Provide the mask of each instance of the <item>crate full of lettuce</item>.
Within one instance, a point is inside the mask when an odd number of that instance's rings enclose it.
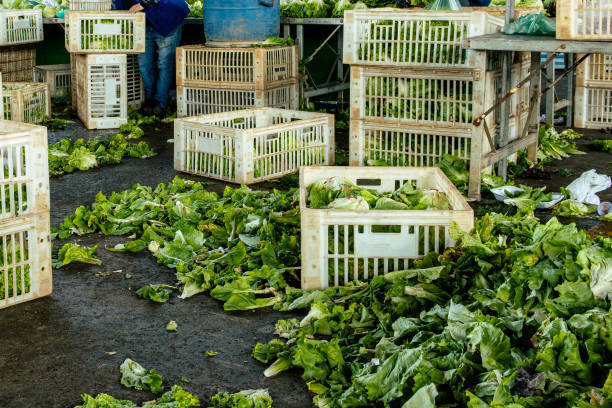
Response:
[[[146,19],[144,13],[130,13],[126,11],[70,11],[65,13],[65,49],[71,53],[99,53],[108,54],[117,53],[122,54],[141,53],[145,52],[145,35]]]
[[[0,10],[0,46],[21,44],[38,42],[43,40],[43,15],[42,10],[37,9],[33,10]]]
[[[175,120],[174,129],[174,170],[240,184],[249,184],[281,177],[288,174],[297,172],[301,166],[320,165],[329,165],[334,163],[334,116],[329,114],[270,108],[256,108],[251,109],[184,118]]]
[[[12,82],[6,82],[2,84],[3,114],[5,120],[10,120],[19,122],[35,124],[42,123],[45,117],[50,115],[51,107],[49,85],[48,83]]]
[[[365,281],[371,277],[411,268],[415,260],[424,258],[431,252],[439,252],[455,244],[450,237],[450,230],[455,227],[469,232],[473,226],[473,211],[465,199],[439,168],[431,167],[384,167],[379,168],[363,167],[301,167],[300,173],[301,243],[302,267],[302,289],[316,289],[342,285],[354,280]]]
[[[351,10],[345,12],[343,46],[343,60],[345,64],[369,65],[418,68],[445,67],[477,69],[485,69],[486,64],[485,52],[466,49],[462,45],[463,40],[474,36],[499,32],[503,28],[504,19],[482,11],[403,9],[383,9]]]

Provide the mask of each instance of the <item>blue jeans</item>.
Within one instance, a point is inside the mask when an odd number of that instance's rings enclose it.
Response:
[[[154,99],[162,108],[166,107],[168,97],[169,89],[175,74],[175,60],[176,48],[180,43],[183,23],[165,37],[158,33],[151,25],[147,24],[146,29],[146,48],[144,53],[138,55],[139,68],[143,81],[147,100]]]

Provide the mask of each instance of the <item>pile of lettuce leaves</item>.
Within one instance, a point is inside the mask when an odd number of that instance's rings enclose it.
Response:
[[[99,194],[92,205],[78,208],[54,233],[61,238],[99,231],[105,234],[138,236],[127,248],[148,248],[162,264],[175,268],[183,299],[205,291],[224,302],[225,310],[246,310],[270,306],[283,311],[304,310],[305,318],[278,321],[276,328],[277,340],[255,346],[253,357],[269,366],[264,373],[268,377],[289,369],[300,369],[317,407],[471,407],[535,408],[612,407],[612,241],[608,238],[592,239],[573,224],[563,225],[554,217],[544,224],[532,216],[531,208],[520,209],[514,217],[491,213],[476,221],[474,230],[468,234],[453,226],[450,233],[457,245],[440,254],[431,253],[409,270],[400,270],[362,282],[316,291],[303,291],[299,288],[299,214],[296,192],[263,192],[242,188],[226,188],[223,197],[205,190],[201,184],[177,178],[171,183],[153,188],[136,185],[133,189],[107,196]]]

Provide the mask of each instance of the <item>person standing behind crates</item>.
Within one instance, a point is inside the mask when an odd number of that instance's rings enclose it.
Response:
[[[141,110],[143,114],[148,116],[152,115],[163,117],[166,109],[170,87],[175,75],[175,59],[176,49],[180,42],[185,17],[189,14],[189,7],[185,0],[114,0],[114,9],[127,10],[133,13],[144,11],[147,19],[146,30],[146,45],[145,52],[138,55],[139,69],[142,77],[146,95],[145,103]]]

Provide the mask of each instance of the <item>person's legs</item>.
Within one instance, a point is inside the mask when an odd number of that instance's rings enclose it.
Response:
[[[157,57],[157,47],[156,40],[159,35],[150,25],[146,25],[146,45],[145,52],[138,55],[139,70],[142,77],[147,102],[153,101],[155,92],[157,73],[156,63]]]
[[[169,89],[175,74],[175,63],[176,47],[180,44],[182,29],[182,24],[165,37],[158,36],[156,43],[158,50],[158,73],[154,98],[161,108],[166,108],[168,97]]]

